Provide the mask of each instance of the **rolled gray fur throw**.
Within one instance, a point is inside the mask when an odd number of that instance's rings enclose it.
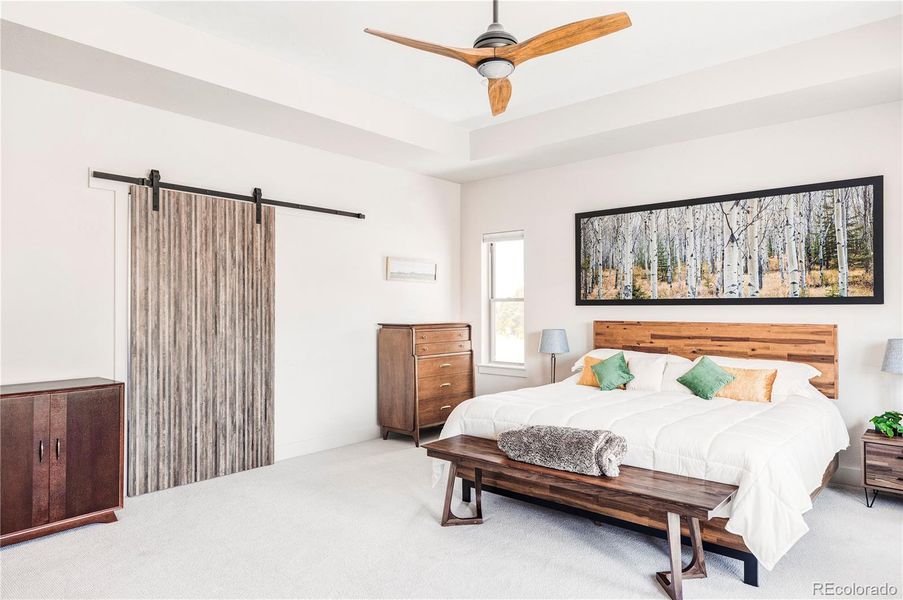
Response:
[[[503,432],[498,437],[498,446],[511,459],[556,469],[590,475],[615,477],[619,475],[619,467],[627,451],[627,444],[624,438],[606,430],[588,430],[568,427],[535,425]]]

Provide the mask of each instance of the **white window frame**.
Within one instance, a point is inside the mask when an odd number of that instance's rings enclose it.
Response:
[[[481,373],[521,376],[526,376],[525,369],[525,362],[509,362],[497,360],[495,353],[495,324],[496,304],[502,302],[520,302],[525,305],[525,297],[513,298],[508,297],[502,298],[495,296],[495,244],[499,242],[521,240],[525,240],[524,231],[510,231],[483,235],[483,242],[486,247],[486,260],[487,270],[486,289],[487,341],[485,348],[489,360],[479,368]]]

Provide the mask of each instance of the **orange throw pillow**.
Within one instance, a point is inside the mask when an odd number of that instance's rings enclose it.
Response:
[[[588,356],[584,358],[584,364],[578,384],[598,388],[600,387],[599,383],[595,376],[591,368],[595,364],[601,363],[603,359]]]
[[[716,392],[715,396],[731,399],[766,403],[771,401],[773,385],[778,371],[774,369],[745,369],[722,366],[724,370],[736,378]]]

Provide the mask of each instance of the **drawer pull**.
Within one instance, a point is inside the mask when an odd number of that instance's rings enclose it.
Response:
[[[44,450],[44,444],[43,440],[40,440],[39,443],[38,451],[39,457],[39,463],[43,462]]]
[[[441,368],[446,368],[451,366],[451,363],[443,363],[438,366]],[[903,457],[899,457],[897,458],[903,459]]]
[[[451,407],[451,405],[445,405],[440,407],[440,410],[444,410],[452,408]]]
[[[444,383],[440,384],[439,388],[451,387],[449,386],[453,385],[449,382]]]
[[[61,445],[60,438],[56,438],[55,451],[56,449],[56,459],[59,460],[60,458],[61,449]]]

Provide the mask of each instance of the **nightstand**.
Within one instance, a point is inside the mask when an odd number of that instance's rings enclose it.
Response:
[[[862,482],[865,492],[867,507],[872,506],[879,491],[903,495],[903,437],[897,436],[890,438],[873,430],[867,430],[862,436]],[[869,502],[869,493],[870,489],[874,492]]]

